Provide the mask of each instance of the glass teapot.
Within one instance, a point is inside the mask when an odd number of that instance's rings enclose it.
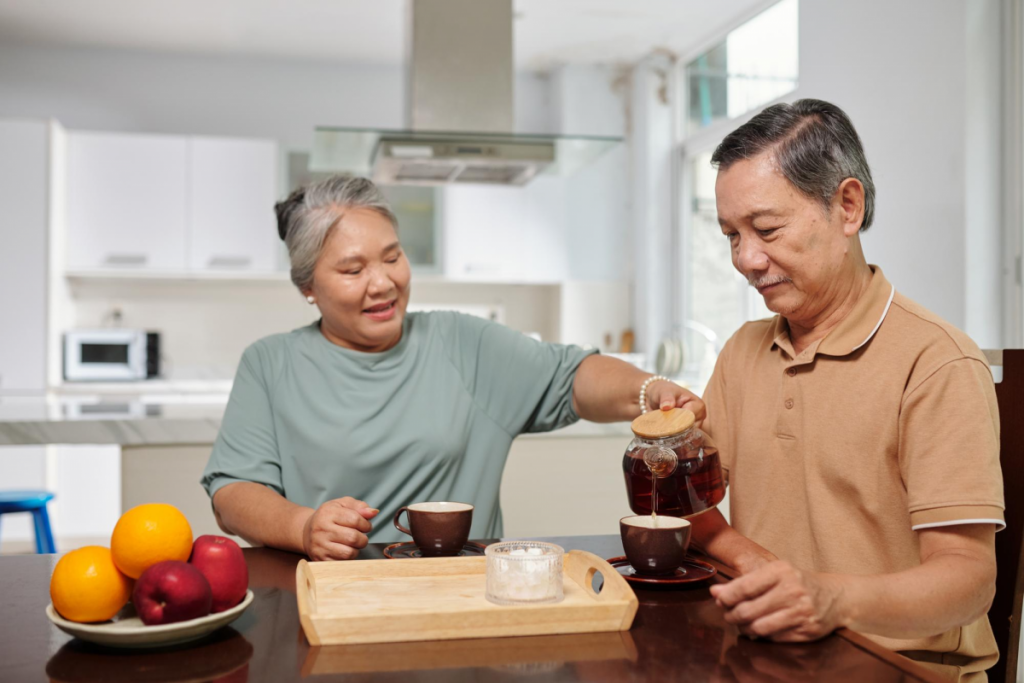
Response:
[[[689,517],[716,507],[725,496],[725,487],[717,448],[706,434],[696,427],[694,414],[688,410],[672,409],[667,411],[657,410],[645,413],[633,421],[632,428],[635,437],[626,450],[623,461],[623,470],[630,507],[635,514],[660,514],[679,517]]]

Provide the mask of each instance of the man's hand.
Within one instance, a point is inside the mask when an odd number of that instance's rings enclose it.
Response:
[[[326,560],[347,560],[356,558],[360,550],[368,544],[367,532],[372,528],[369,520],[378,514],[379,510],[371,508],[365,502],[348,497],[326,501],[308,518],[303,530],[303,549],[313,561]]]
[[[673,382],[661,380],[657,380],[648,385],[646,392],[647,406],[648,410],[680,408],[687,409],[694,413],[697,423],[701,422],[706,416],[706,410],[704,402],[698,397],[683,387]]]
[[[783,561],[774,561],[726,584],[712,586],[710,590],[716,601],[725,611],[725,620],[738,626],[742,634],[754,637],[765,637],[780,642],[795,642],[817,640],[845,625],[846,618],[841,607],[842,585],[837,578],[828,575],[802,571]]]

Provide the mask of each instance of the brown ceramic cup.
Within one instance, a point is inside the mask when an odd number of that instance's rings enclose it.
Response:
[[[468,540],[472,521],[473,505],[455,502],[424,502],[402,507],[394,515],[394,524],[397,529],[411,536],[423,555],[429,557],[459,555]],[[409,529],[402,525],[399,520],[404,511],[408,514]]]
[[[657,576],[671,575],[682,565],[689,545],[691,532],[690,522],[682,518],[660,515],[655,518],[649,515],[623,517],[620,521],[620,533],[626,556],[634,570],[639,574]]]

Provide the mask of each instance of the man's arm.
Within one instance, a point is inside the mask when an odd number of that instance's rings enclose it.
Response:
[[[905,639],[931,636],[971,623],[987,612],[994,596],[996,569],[994,545],[994,526],[987,524],[967,524],[919,531],[921,565],[901,572],[870,576],[823,574],[801,571],[784,562],[772,562],[728,584],[713,586],[711,592],[726,611],[726,620],[739,625],[742,632],[781,641],[815,640],[840,627],[888,637]]]
[[[716,508],[691,519],[691,544],[706,554],[724,564],[737,570],[742,574],[747,574],[769,563],[778,559],[775,555],[733,529],[726,521],[720,511]]]

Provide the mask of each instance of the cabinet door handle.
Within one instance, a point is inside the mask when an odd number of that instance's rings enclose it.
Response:
[[[208,267],[215,268],[243,268],[249,266],[252,259],[248,256],[216,255],[210,257],[208,261]]]
[[[146,264],[148,260],[148,255],[144,254],[116,253],[109,253],[105,256],[104,265],[122,265],[141,266]]]

